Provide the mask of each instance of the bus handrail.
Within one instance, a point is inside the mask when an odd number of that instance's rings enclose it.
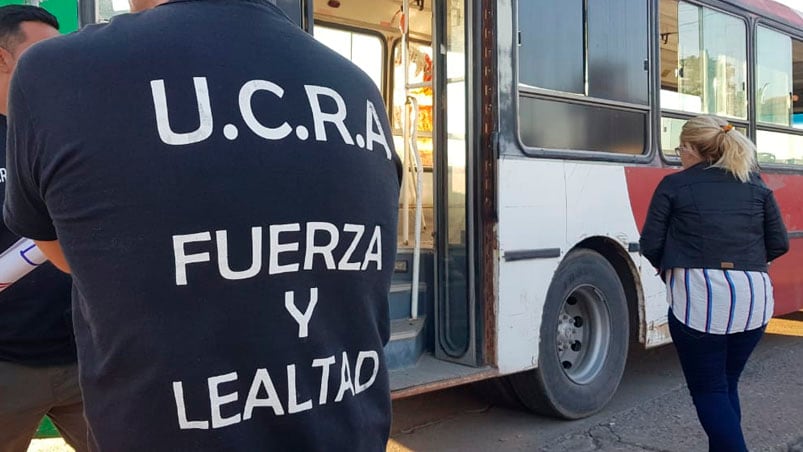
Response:
[[[413,158],[416,172],[415,199],[416,197],[414,228],[414,245],[413,254],[411,298],[411,319],[417,319],[418,313],[419,274],[421,243],[422,216],[423,202],[422,196],[423,188],[423,168],[421,158],[417,144],[418,134],[417,126],[418,116],[418,100],[413,96],[407,96],[405,107],[410,104],[411,110],[409,142],[405,147],[409,146],[410,152]]]

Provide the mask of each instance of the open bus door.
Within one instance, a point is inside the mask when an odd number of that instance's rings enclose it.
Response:
[[[478,128],[473,126],[473,49],[471,42],[476,32],[472,26],[473,2],[466,0],[439,1],[421,0],[345,0],[338,2],[314,0],[315,37],[359,66],[374,79],[386,98],[396,150],[404,164],[399,210],[398,254],[389,301],[391,324],[391,337],[385,353],[391,376],[391,388],[403,394],[416,393],[423,384],[431,389],[485,371],[480,341],[483,336],[477,306],[477,282],[475,276],[477,249],[473,206],[474,162],[471,156]],[[378,69],[376,61],[385,61]]]
[[[473,147],[475,129],[468,126],[473,122],[469,99],[473,98],[472,80],[469,69],[472,65],[470,41],[474,31],[469,22],[472,16],[469,1],[434,2],[433,39],[438,50],[435,55],[436,75],[436,97],[435,130],[440,151],[436,157],[436,176],[438,191],[438,211],[437,264],[438,286],[436,322],[436,358],[473,366],[481,364],[482,358],[478,352],[478,329],[475,270],[477,252],[474,238],[476,234],[473,210],[472,160],[470,151]]]

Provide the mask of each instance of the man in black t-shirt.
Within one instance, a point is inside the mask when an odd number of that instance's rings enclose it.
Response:
[[[9,186],[4,213],[9,228],[40,243],[53,262],[72,271],[76,295],[76,336],[90,439],[98,450],[128,451],[315,450],[379,451],[385,448],[390,426],[389,383],[382,349],[389,335],[387,298],[395,256],[400,166],[380,93],[367,75],[299,29],[269,0],[174,0],[142,13],[119,16],[107,23],[37,45],[20,61],[11,91],[9,133]]]
[[[48,263],[33,267],[39,260],[30,258],[34,252],[26,245],[20,249],[14,246],[21,238],[0,224],[0,250],[3,254],[0,284],[0,452],[27,451],[31,437],[44,415],[49,415],[68,443],[80,451],[87,450],[87,428],[84,420],[70,313],[70,278]],[[5,157],[7,100],[11,76],[19,56],[35,43],[58,35],[58,23],[55,17],[43,9],[31,6],[13,5],[0,8],[0,151],[0,203],[5,203],[6,168]],[[25,270],[19,272],[12,271],[20,267]],[[15,279],[7,279],[12,273]]]

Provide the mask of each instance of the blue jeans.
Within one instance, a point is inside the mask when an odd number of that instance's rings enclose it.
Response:
[[[684,375],[700,421],[709,439],[709,451],[746,452],[747,450],[741,426],[741,412],[738,391],[738,381],[749,357],[763,335],[764,327],[740,333],[724,335],[709,334],[692,329],[677,320],[670,308],[668,316],[670,332],[679,357]]]

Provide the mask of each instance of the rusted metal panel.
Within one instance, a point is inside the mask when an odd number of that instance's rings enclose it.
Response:
[[[481,300],[483,308],[484,344],[485,363],[493,364],[497,362],[496,325],[496,293],[498,252],[496,202],[496,184],[497,158],[495,146],[495,138],[497,131],[497,87],[495,23],[496,0],[482,0],[481,62],[482,130],[480,155],[481,173],[480,181],[481,242]]]

